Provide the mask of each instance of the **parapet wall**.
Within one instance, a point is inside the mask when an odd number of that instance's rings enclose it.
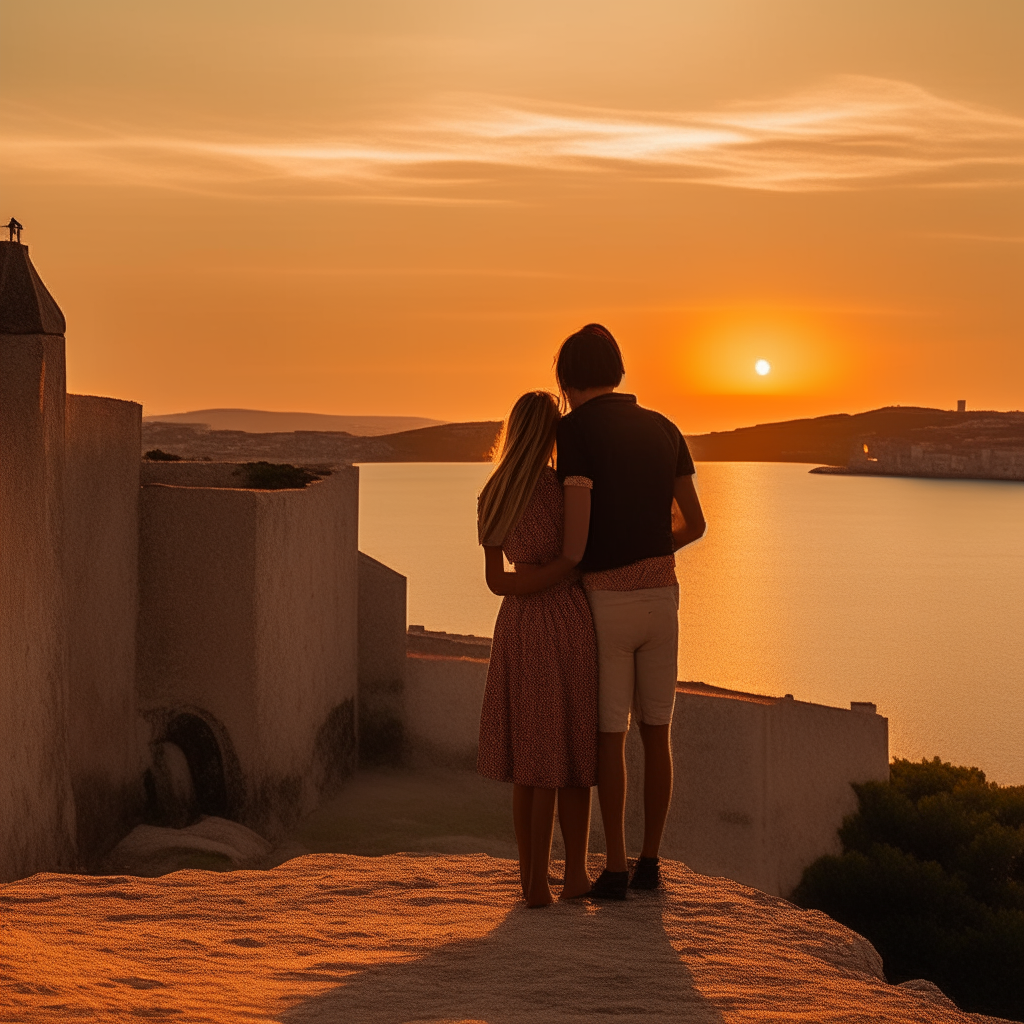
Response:
[[[869,706],[848,710],[786,699],[750,695],[697,684],[680,684],[672,724],[672,743],[675,772],[673,800],[663,839],[663,853],[702,873],[727,877],[773,894],[787,896],[799,882],[804,869],[821,855],[840,852],[837,831],[844,817],[856,810],[857,802],[851,783],[889,778],[887,721]],[[642,805],[643,749],[635,724],[627,741],[627,762],[631,783],[627,809],[627,836],[633,849],[642,842]]]
[[[422,626],[409,626],[407,642],[405,708],[405,732],[408,755],[413,764],[425,763],[465,769],[475,769],[478,748],[479,722],[491,645],[491,639],[424,630]]]
[[[200,790],[213,767],[193,762],[215,738],[223,772],[223,794],[210,789],[199,798],[227,804],[217,809],[271,838],[282,832],[355,766],[356,744],[358,559],[357,554],[358,470],[342,466],[330,476],[303,489],[267,491],[150,483],[142,488],[140,523],[140,613],[138,673],[140,698],[156,741],[191,735],[185,752]],[[227,471],[213,464],[210,474]],[[181,471],[168,465],[168,477]],[[158,471],[146,468],[150,481]]]
[[[844,817],[857,808],[851,783],[889,778],[887,722],[868,704],[849,710],[683,682],[678,689],[672,728],[675,788],[661,853],[706,874],[726,877],[777,895],[788,895],[799,881],[804,868],[819,856],[838,851],[837,831]],[[421,762],[466,769],[475,768],[479,724],[490,646],[489,639],[430,632],[411,626],[408,639],[405,728],[411,755]],[[627,833],[629,850],[635,855],[642,841],[643,748],[634,723],[627,741],[628,768]],[[603,848],[603,832],[595,800],[592,849]]]
[[[138,609],[138,565],[139,447],[142,406],[132,402],[91,396],[67,395],[65,442],[64,581],[67,597],[68,745],[76,809],[78,860],[93,864],[142,818],[144,809],[143,772],[148,758],[135,694],[135,652]]]

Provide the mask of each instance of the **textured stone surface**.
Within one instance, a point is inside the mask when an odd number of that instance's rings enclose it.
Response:
[[[156,879],[44,875],[0,887],[5,939],[0,954],[5,1019],[27,1022],[168,1018],[193,1022],[279,1021],[285,1024],[403,1024],[408,1021],[560,1024],[609,1020],[701,1024],[764,1022],[966,1024],[980,1019],[935,1001],[933,994],[890,985],[880,976],[878,956],[864,939],[826,917],[729,881],[697,875],[678,863],[666,863],[667,892],[641,895],[623,904],[566,904],[530,911],[519,901],[516,863],[484,856],[386,856],[314,855],[293,860],[271,871],[212,872],[182,871]]]

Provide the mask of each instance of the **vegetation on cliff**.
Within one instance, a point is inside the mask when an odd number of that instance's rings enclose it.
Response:
[[[1004,787],[988,782],[980,769],[955,766],[936,758],[918,763],[895,759],[889,783],[871,782],[856,786],[859,812],[846,819],[839,833],[844,853],[819,859],[807,869],[792,899],[801,906],[819,909],[868,938],[881,953],[890,983],[924,977],[934,982],[964,1009],[1024,1021],[1024,786]]]

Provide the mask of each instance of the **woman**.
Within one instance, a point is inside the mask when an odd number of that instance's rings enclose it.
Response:
[[[597,662],[593,626],[587,598],[573,571],[586,546],[590,508],[590,491],[578,486],[563,489],[550,465],[559,415],[556,399],[548,392],[530,392],[516,402],[504,426],[495,467],[479,498],[478,534],[485,551],[486,580],[490,590],[504,598],[496,622],[481,719],[478,770],[486,777],[513,783],[513,816],[519,854],[523,894],[531,908],[551,904],[548,871],[556,795],[566,858],[562,900],[586,895],[591,888],[586,869],[591,787],[597,779]],[[514,564],[515,572],[505,572],[505,559]]]

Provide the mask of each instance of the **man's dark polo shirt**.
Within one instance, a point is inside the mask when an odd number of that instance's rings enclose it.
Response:
[[[671,517],[675,478],[694,474],[694,465],[685,441],[677,427],[662,414],[639,407],[633,395],[610,393],[589,400],[560,420],[557,432],[557,471],[560,480],[578,476],[593,480],[590,525],[587,547],[579,567],[584,572],[602,571],[673,553]]]

